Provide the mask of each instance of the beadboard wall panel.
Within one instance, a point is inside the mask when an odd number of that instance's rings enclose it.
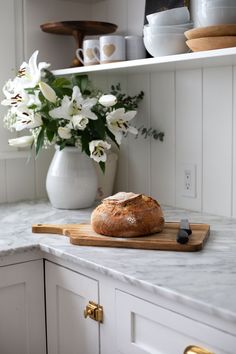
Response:
[[[235,217],[236,217],[236,99],[234,99],[236,91],[236,67],[233,67],[233,121],[232,138],[233,142],[232,151],[232,192],[231,194],[232,198],[231,204],[232,202],[232,216]]]
[[[128,20],[127,33],[130,35],[143,35],[143,28],[142,24],[144,23],[145,1],[145,0],[131,0],[127,1],[127,8]]]
[[[135,135],[129,134],[128,139],[128,154],[129,158],[128,169],[128,189],[136,193],[143,193],[150,194],[150,138],[145,139],[142,135],[135,139]],[[150,126],[150,95],[146,93],[150,92],[149,91],[150,81],[149,75],[143,74],[138,75],[130,75],[128,78],[128,85],[127,90],[129,95],[133,96],[138,94],[141,90],[145,92],[144,98],[136,116],[132,122],[130,123],[134,126],[139,127],[143,126],[149,128]]]
[[[201,196],[202,174],[202,74],[201,70],[190,70],[182,71],[176,71],[176,124],[176,180],[176,206],[201,211]],[[190,167],[195,171],[195,188],[193,188],[193,196],[187,196],[184,190],[184,171]],[[192,181],[194,184],[194,177]]]
[[[115,23],[118,27],[116,33],[118,34],[125,35],[127,34],[128,20],[128,14],[127,9],[128,5],[127,4],[127,0],[118,0],[120,1],[114,0],[108,0],[107,4],[108,14],[108,22]]]
[[[161,72],[150,75],[150,90],[144,93],[148,96],[150,96],[150,124],[153,129],[162,130],[165,134],[164,141],[162,142],[151,139],[151,162],[150,166],[151,182],[151,195],[162,203],[168,205],[175,205],[175,79],[174,72]]]
[[[128,185],[128,167],[129,163],[128,146],[128,139],[123,139],[119,151],[118,169],[115,184],[115,189],[119,191],[127,191],[129,186]],[[116,84],[120,83],[122,92],[127,92],[127,78],[126,76],[114,75],[110,75],[106,77],[107,82],[107,86],[110,91],[110,89],[112,84],[116,85]]]
[[[232,109],[233,105],[232,96],[232,67],[206,68],[203,72],[203,187],[203,211],[220,215],[231,216],[232,181]]]
[[[6,192],[6,176],[5,171],[6,173],[6,161],[4,160],[0,160],[0,203],[3,203],[7,201]]]
[[[1,1],[0,22],[1,40],[0,40],[2,52],[3,55],[0,56],[0,88],[1,86],[0,95],[0,103],[3,99],[2,88],[5,83],[9,78],[13,77],[16,73],[16,48],[15,33],[16,29],[15,20],[16,16],[15,9],[15,0],[9,0],[7,1]],[[10,151],[11,148],[9,147],[7,142],[10,137],[15,137],[9,131],[3,128],[3,123],[0,126],[0,132],[1,136],[0,143],[0,151]],[[6,107],[0,106],[0,113],[1,119],[5,116],[6,112]]]
[[[39,60],[51,63],[51,69],[65,68],[70,66],[75,54],[76,46],[75,39],[71,36],[65,36],[52,34],[43,32],[40,28],[41,24],[49,22],[76,20],[91,20],[91,4],[52,0],[24,0],[25,39],[25,57],[28,58],[37,48],[39,51]]]
[[[35,163],[33,158],[28,159],[10,159],[6,161],[6,186],[7,202],[11,202],[23,200],[34,199],[35,197]]]

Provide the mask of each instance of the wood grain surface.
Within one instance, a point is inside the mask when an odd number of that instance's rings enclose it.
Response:
[[[184,33],[187,39],[193,39],[206,37],[231,36],[235,36],[236,34],[236,24],[223,24],[221,25],[217,25],[204,27],[200,27],[189,30]]]
[[[195,52],[198,51],[204,51],[218,49],[224,48],[235,47],[236,45],[236,36],[219,36],[217,37],[206,37],[187,40],[186,43],[191,50]]]
[[[104,236],[94,232],[90,224],[65,224],[61,225],[53,224],[36,224],[32,226],[32,232],[37,233],[44,233],[59,234],[68,236],[71,243],[75,245],[87,246],[115,247],[157,250],[178,251],[187,252],[200,251],[204,246],[210,233],[210,226],[206,224],[189,224],[192,230],[192,234],[189,238],[189,242],[183,245],[176,242],[176,236],[179,229],[179,223],[171,222],[166,223],[163,232],[147,236],[142,236],[130,238],[120,238]]]

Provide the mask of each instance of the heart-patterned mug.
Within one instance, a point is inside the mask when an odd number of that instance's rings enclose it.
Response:
[[[122,61],[126,59],[125,48],[125,39],[123,36],[117,35],[107,35],[105,36],[101,36],[99,39],[99,46],[95,46],[94,50],[94,54],[97,60],[101,63],[109,63],[118,61]]]
[[[87,39],[83,41],[83,48],[78,48],[76,51],[76,55],[77,57],[83,65],[92,65],[99,64],[99,60],[96,57],[94,53],[94,48],[99,46],[99,40],[97,39]]]

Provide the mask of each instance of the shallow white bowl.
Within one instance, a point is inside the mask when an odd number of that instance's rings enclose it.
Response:
[[[169,33],[167,34],[160,34],[149,36],[144,36],[144,43],[145,47],[149,53],[150,54],[154,57],[170,55],[176,54],[185,53],[189,51],[189,49],[186,44],[186,39],[184,35],[185,34],[177,34]]]
[[[154,13],[146,16],[148,23],[152,25],[161,25],[159,26],[168,25],[172,25],[185,23],[189,21],[190,19],[190,15],[189,11],[187,7],[178,7],[180,8],[175,8],[168,10]]]
[[[209,26],[221,24],[235,24],[236,22],[236,7],[213,7],[209,8],[203,7],[202,9],[198,11],[198,20],[201,26]]]
[[[201,2],[201,6],[210,7],[232,7],[236,6],[236,1],[234,0],[202,0]]]
[[[185,32],[193,27],[192,23],[191,25],[181,26],[174,26],[176,25],[170,26],[158,26],[144,25],[143,32],[144,35],[153,35],[161,33],[173,33],[180,34]]]

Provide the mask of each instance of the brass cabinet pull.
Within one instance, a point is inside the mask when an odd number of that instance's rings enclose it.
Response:
[[[92,301],[89,301],[88,305],[86,305],[86,307],[84,311],[84,317],[86,318],[88,317],[100,323],[104,322],[103,321],[103,307],[100,305],[99,305]]]
[[[184,350],[184,354],[216,354],[212,352],[211,352],[208,350],[204,348],[192,345],[189,346],[185,348],[187,349]]]

